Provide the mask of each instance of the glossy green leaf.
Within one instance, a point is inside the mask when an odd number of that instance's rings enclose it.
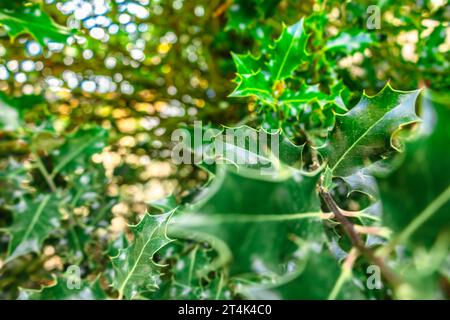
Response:
[[[243,97],[254,96],[265,103],[270,104],[274,102],[274,99],[272,95],[272,89],[267,75],[266,75],[260,70],[255,73],[251,74],[237,75],[237,83],[238,85],[235,89],[230,95],[230,97]]]
[[[245,297],[250,299],[277,300],[285,300],[302,299],[315,300],[319,299],[324,300],[328,298],[332,292],[338,280],[341,273],[341,269],[336,259],[325,251],[319,252],[312,251],[302,261],[295,271],[281,279],[277,280],[275,284],[256,285],[244,286],[241,290]],[[362,299],[363,296],[357,287],[349,281],[343,285],[345,287],[339,291],[338,299]]]
[[[215,172],[215,164],[222,163],[241,165],[248,168],[270,168],[272,162],[275,158],[290,166],[298,168],[302,168],[303,145],[296,145],[289,139],[285,135],[282,130],[275,130],[270,132],[263,129],[257,130],[245,125],[238,127],[223,127],[222,129],[202,128],[185,129],[185,137],[195,135],[195,129],[200,131],[196,134],[200,136],[197,142],[190,139],[183,141],[186,153],[193,153],[198,161],[198,165],[204,168],[211,172]],[[158,200],[155,205],[161,208],[161,205],[167,208],[166,202],[174,203],[174,199],[167,198],[161,204]]]
[[[234,30],[240,32],[250,31],[256,28],[261,27],[257,24],[259,20],[269,16],[273,14],[277,5],[279,4],[280,0],[235,0],[230,6],[227,13],[228,20],[226,25],[225,30]]]
[[[211,244],[218,252],[220,256],[216,266],[221,266],[231,263],[231,274],[238,274],[252,272],[261,273],[265,272],[282,273],[283,265],[287,264],[292,257],[294,245],[290,237],[295,235],[306,239],[317,237],[320,229],[320,209],[318,196],[315,192],[315,185],[319,176],[306,176],[299,172],[293,171],[280,172],[278,177],[267,178],[259,174],[242,170],[238,172],[231,169],[220,166],[214,179],[203,191],[200,198],[192,205],[188,205],[177,212],[169,230],[174,238],[178,235],[200,241],[205,241]],[[232,190],[239,190],[238,194]]]
[[[237,69],[237,77],[235,81],[238,85],[230,95],[232,97],[242,97],[253,96],[265,104],[272,105],[277,102],[277,98],[282,92],[282,88],[277,88],[281,81],[291,76],[292,73],[298,66],[306,61],[307,54],[305,50],[306,44],[308,37],[303,28],[303,19],[295,24],[288,27],[283,26],[283,30],[279,38],[270,46],[266,55],[257,58],[248,53],[245,55],[239,55],[233,54],[233,60]]]
[[[18,36],[22,34],[31,34],[42,46],[46,45],[48,41],[52,41],[56,42],[65,43],[70,34],[68,29],[55,23],[45,12],[43,12],[39,5],[34,5],[30,6],[22,6],[13,10],[4,8],[0,10],[0,24],[5,28],[12,40],[13,40]]]
[[[40,251],[43,241],[56,229],[60,226],[61,216],[59,210],[59,203],[57,195],[49,194],[42,194],[32,199],[25,197],[19,204],[15,206],[14,211],[15,212],[13,224],[6,230],[11,237],[8,248],[7,262],[8,261],[31,252],[37,253]]]
[[[253,56],[251,53],[243,54],[237,54],[233,53],[231,54],[237,70],[236,70],[238,74],[243,75],[251,74],[255,73],[261,69],[261,59],[262,58]]]
[[[427,92],[423,100],[423,106],[425,110],[423,126],[420,137],[413,141],[406,143],[406,152],[402,165],[387,177],[378,179],[384,211],[383,222],[394,230],[398,243],[411,242],[416,244],[429,246],[433,244],[440,231],[450,231],[450,173],[448,169],[450,158],[448,143],[450,136],[448,126],[450,119],[450,110],[448,102],[448,95],[440,96]]]
[[[284,272],[287,264],[291,261],[296,247],[292,239],[296,237],[310,240],[320,238],[321,219],[320,203],[316,190],[319,172],[309,174],[289,166],[283,162],[283,157],[275,157],[269,153],[266,159],[271,162],[249,165],[227,161],[216,164],[215,176],[203,189],[193,201],[178,209],[169,226],[169,233],[176,238],[189,238],[210,243],[217,251],[219,256],[212,269],[230,264],[231,275],[250,273],[267,273],[280,274]],[[241,148],[228,148],[233,153],[241,153]],[[261,159],[259,155],[254,155],[254,159]],[[299,152],[296,147],[293,151]]]
[[[319,149],[335,176],[349,176],[356,173],[359,169],[367,166],[388,156],[394,149],[392,145],[392,135],[403,126],[419,120],[415,112],[415,104],[419,91],[405,92],[394,90],[389,84],[375,96],[364,95],[355,107],[343,115],[336,115],[336,128],[331,132],[328,143]]]
[[[120,297],[131,299],[146,291],[154,291],[158,286],[161,266],[154,262],[153,258],[156,252],[171,241],[166,235],[166,226],[172,212],[156,215],[146,214],[139,224],[130,227],[134,236],[133,242],[126,249],[119,249],[117,256],[113,257],[112,261],[114,269],[114,278],[113,287],[118,290]]]

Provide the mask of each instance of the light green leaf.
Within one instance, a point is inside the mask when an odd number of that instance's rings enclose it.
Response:
[[[82,281],[77,285],[69,282],[70,280],[63,278],[55,279],[55,283],[49,286],[45,286],[39,290],[25,289],[20,289],[18,300],[104,300],[108,298],[106,294],[101,287],[98,280],[92,283]]]
[[[300,88],[295,90],[287,89],[282,94],[278,99],[280,104],[299,110],[308,108],[305,105],[306,103],[317,102],[322,108],[328,104],[333,103],[335,106],[336,111],[341,111],[346,112],[348,110],[342,100],[341,93],[346,89],[342,83],[338,83],[331,88],[331,92],[328,94],[321,92],[318,84],[314,85],[308,85],[303,82],[300,86]]]
[[[235,89],[229,96],[232,97],[243,97],[254,96],[268,104],[274,103],[274,99],[272,95],[272,89],[267,75],[266,75],[260,70],[255,73],[249,74],[237,75],[237,79],[236,81],[238,85]]]
[[[268,63],[268,67],[271,77],[275,81],[282,80],[291,76],[292,72],[302,63],[304,62],[307,55],[305,49],[308,37],[303,27],[303,18],[295,24],[288,27],[284,26],[282,33],[271,49],[270,52],[271,58]]]
[[[243,54],[239,54],[231,53],[233,60],[235,64],[237,73],[241,75],[251,74],[255,73],[260,69],[261,69],[260,57],[254,57],[251,53]]]
[[[237,77],[235,81],[238,85],[230,95],[232,97],[241,97],[254,96],[266,104],[273,105],[276,101],[275,97],[279,95],[277,88],[274,88],[280,81],[291,76],[291,73],[301,64],[306,61],[307,54],[305,48],[308,37],[304,31],[303,26],[303,19],[297,23],[288,27],[284,26],[282,33],[278,39],[273,45],[266,56],[257,58],[248,53],[245,55],[240,55],[232,54],[237,70]]]
[[[0,10],[0,25],[3,25],[13,41],[18,36],[22,34],[31,34],[40,44],[44,46],[50,41],[65,43],[70,34],[68,29],[55,23],[45,12],[43,12],[39,5],[34,5],[30,6],[22,6],[13,10],[4,8]]]
[[[156,252],[171,241],[166,235],[166,229],[167,223],[173,211],[167,213],[156,215],[152,215],[146,214],[139,224],[130,227],[134,235],[134,239],[130,246],[125,249],[119,249],[118,255],[112,259],[113,267],[115,272],[114,277],[113,287],[118,290],[120,298],[124,297],[128,299],[131,299],[146,291],[154,291],[158,286],[161,266],[154,262],[153,257]]]
[[[326,47],[326,51],[341,51],[347,54],[351,54],[355,52],[360,52],[371,45],[375,41],[375,37],[373,33],[369,33],[364,31],[353,30],[351,31],[343,31],[334,37],[328,40]]]

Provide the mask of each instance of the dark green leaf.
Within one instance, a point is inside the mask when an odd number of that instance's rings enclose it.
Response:
[[[59,206],[58,195],[42,194],[32,199],[25,197],[15,208],[14,222],[7,230],[11,237],[8,249],[8,261],[31,252],[39,252],[43,242],[52,232],[60,226],[61,217],[58,206]]]
[[[398,237],[397,241],[401,243],[410,241],[417,244],[430,246],[442,230],[450,230],[450,172],[448,168],[450,157],[448,145],[450,138],[450,132],[448,126],[450,119],[450,112],[447,95],[441,96],[427,92],[424,101],[425,114],[422,135],[416,140],[406,144],[406,153],[402,166],[386,178],[378,179],[384,211],[383,220],[386,225],[393,229]]]
[[[394,90],[389,84],[375,96],[363,96],[356,106],[345,114],[336,116],[336,125],[330,136],[328,144],[319,149],[333,172],[334,176],[349,176],[356,173],[360,169],[384,158],[394,151],[392,144],[392,135],[403,126],[418,121],[415,111],[415,103],[419,91],[405,92]]]

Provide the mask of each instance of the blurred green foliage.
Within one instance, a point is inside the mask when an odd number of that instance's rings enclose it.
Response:
[[[450,25],[450,8],[447,1],[393,1],[195,0],[24,0],[0,2],[0,279],[0,298],[46,299],[83,298],[215,299],[220,298],[449,298],[448,178],[446,172],[450,158],[445,146],[448,112]],[[287,181],[267,181],[248,167],[236,172],[228,165],[218,165],[208,172],[191,165],[175,165],[170,161],[173,130],[191,125],[196,119],[212,126],[248,125],[255,128],[281,129],[288,145],[280,157],[282,172],[290,177]],[[368,257],[355,258],[353,272],[344,269],[354,253],[342,227],[334,220],[320,218],[328,209],[316,192],[316,182],[330,192],[341,209],[359,213],[350,220],[363,230],[392,230],[394,235],[363,233],[364,243],[387,259],[406,284],[374,291],[364,287]],[[69,266],[78,266],[82,289],[67,290]],[[431,202],[437,214],[416,233],[416,218],[425,219]],[[290,160],[299,153],[292,143],[302,146],[301,168]],[[175,215],[168,236],[178,241],[168,242],[165,227],[171,214]],[[294,214],[314,212],[305,225]],[[269,220],[281,214],[293,215],[285,221]],[[398,153],[406,145],[406,165]],[[311,290],[312,282],[323,284],[320,290]],[[416,113],[425,120],[419,129]],[[427,88],[415,104],[417,98],[419,88]],[[173,195],[158,204],[149,203]],[[399,215],[407,206],[409,215]]]

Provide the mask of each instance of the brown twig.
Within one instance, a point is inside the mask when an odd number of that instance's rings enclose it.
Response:
[[[378,256],[376,256],[370,248],[366,247],[363,241],[360,236],[355,229],[353,225],[348,219],[341,211],[330,194],[322,188],[319,188],[319,193],[329,209],[333,212],[334,216],[341,224],[346,234],[356,249],[368,259],[379,267],[383,277],[392,287],[392,288],[396,288],[401,285],[401,281],[395,273],[388,267],[383,259]]]
[[[233,1],[231,0],[227,0],[222,4],[214,11],[213,16],[215,18],[219,17],[225,13],[230,5],[231,5]]]

